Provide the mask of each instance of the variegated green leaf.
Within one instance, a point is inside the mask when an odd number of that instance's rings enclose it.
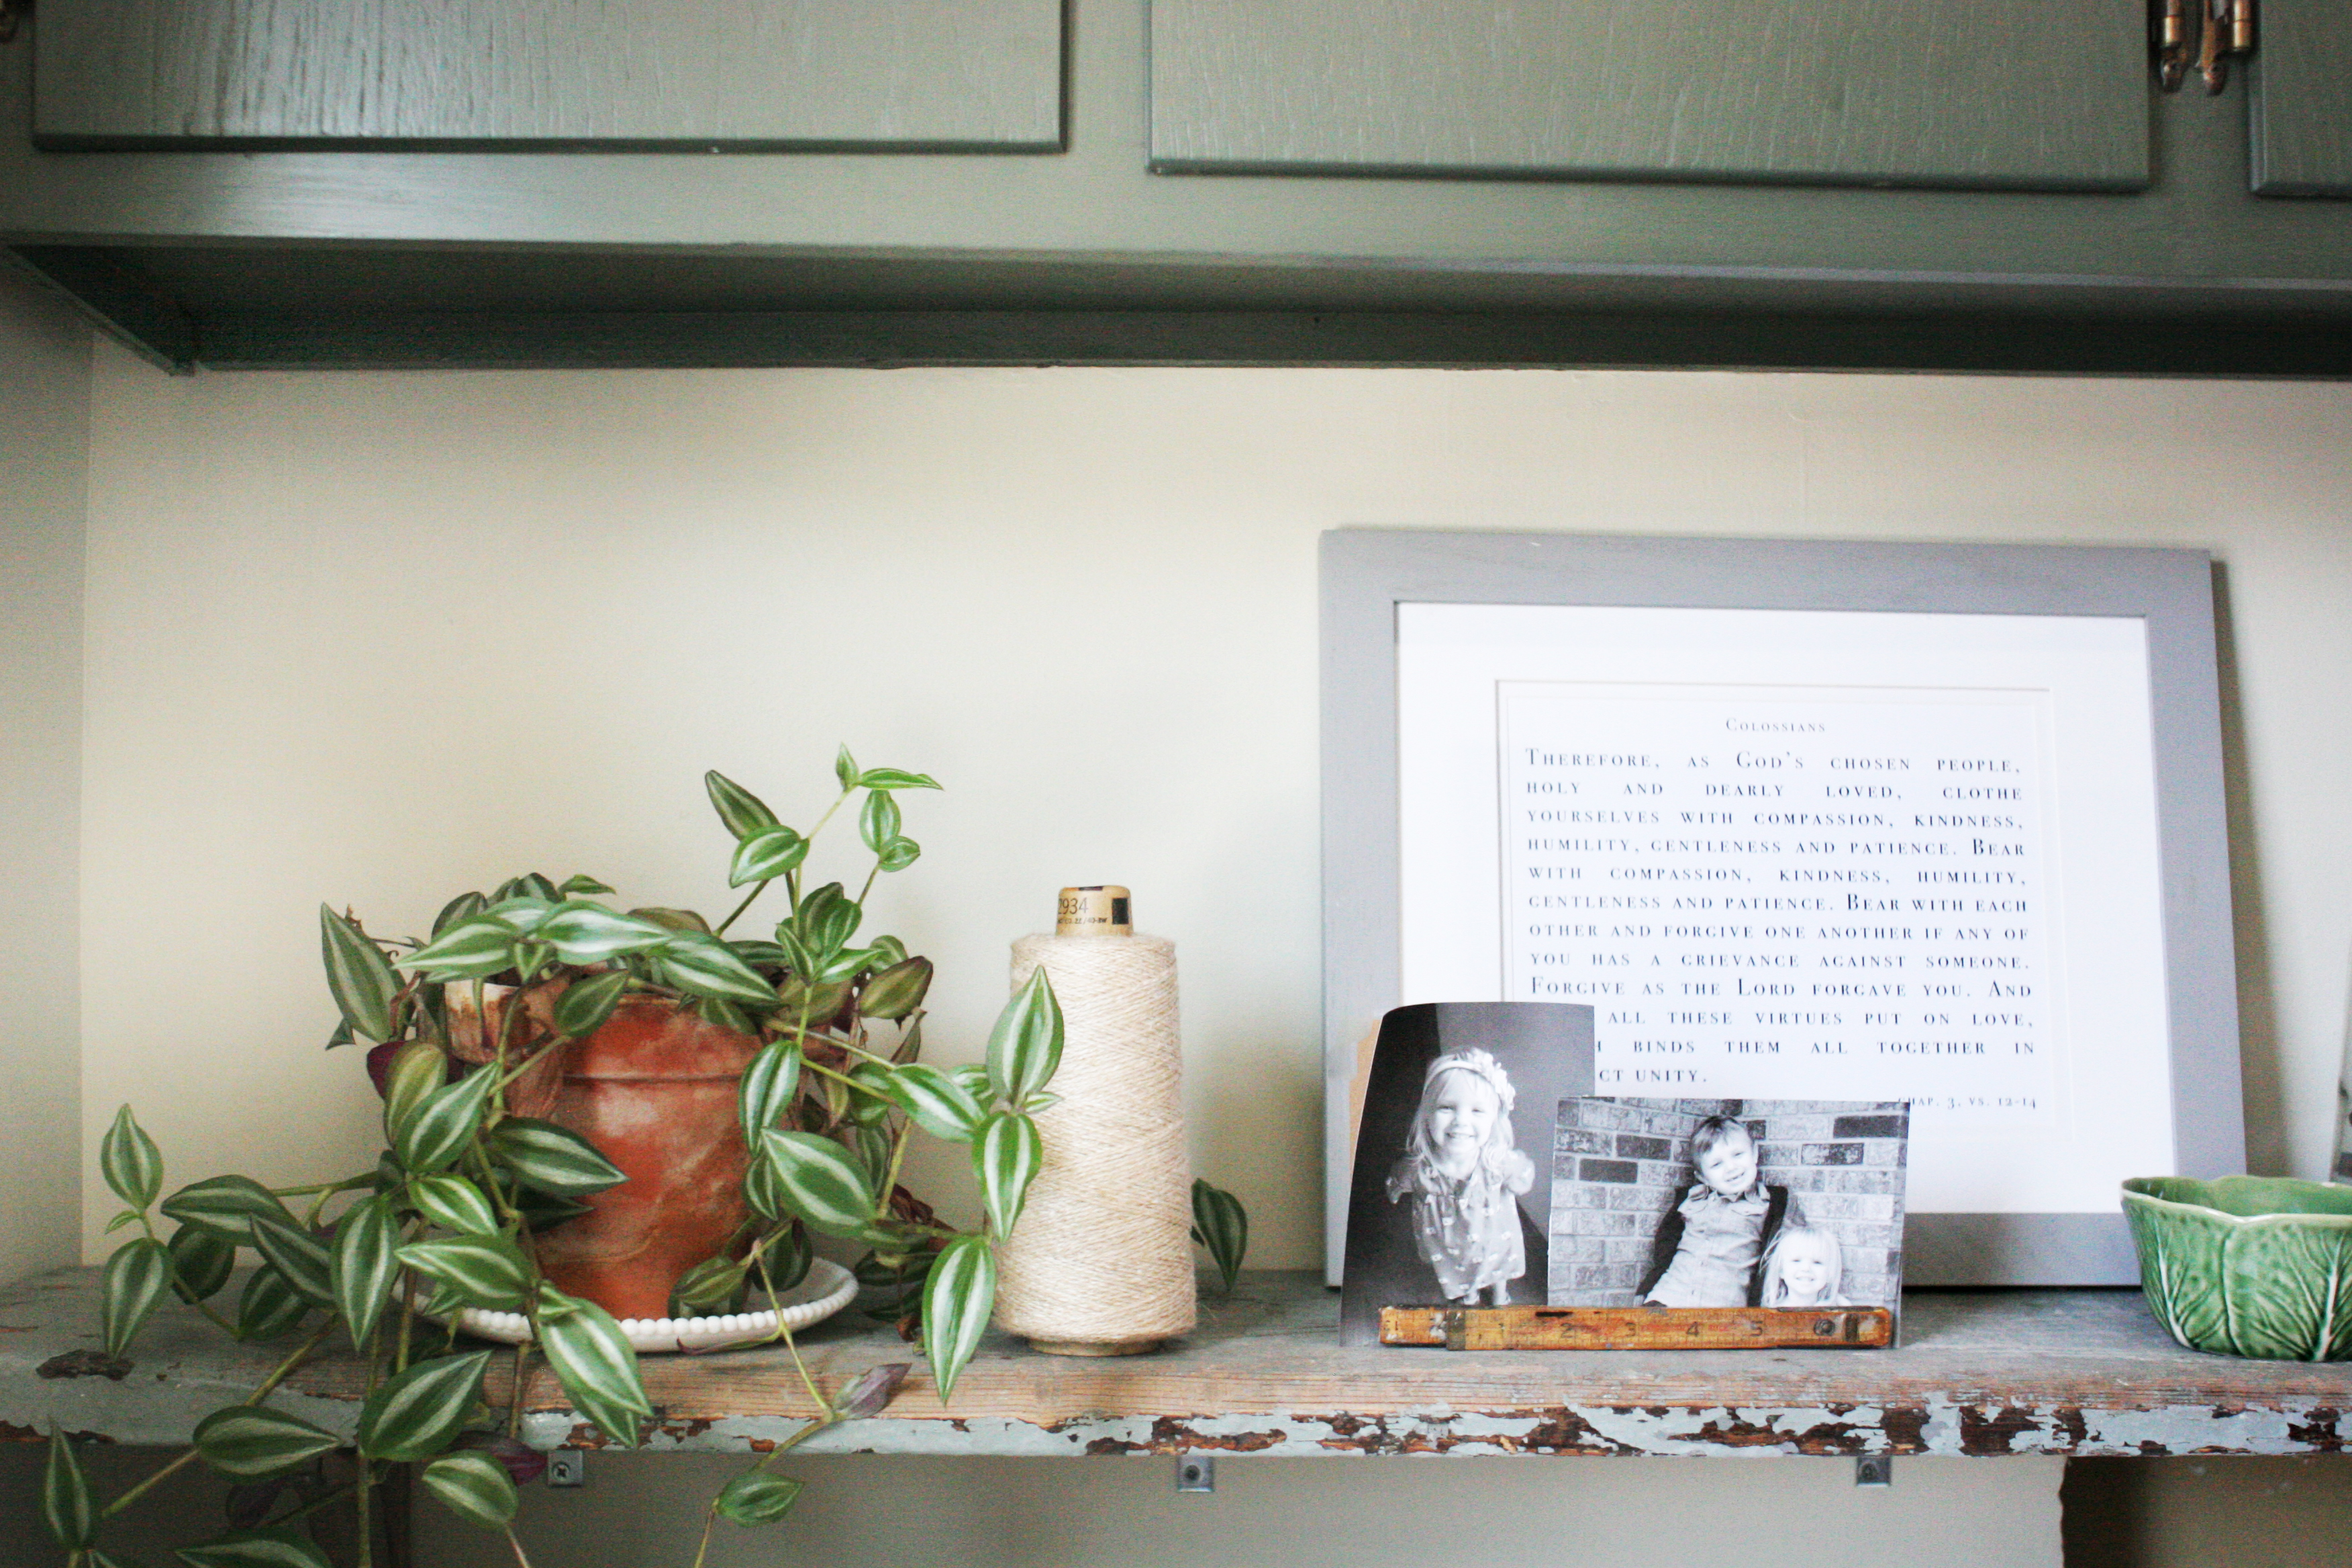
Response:
[[[786,1223],[766,1239],[757,1253],[759,1278],[762,1287],[780,1293],[797,1286],[805,1277],[814,1256],[805,1227],[794,1221]]]
[[[125,1357],[134,1337],[170,1289],[171,1275],[168,1251],[161,1242],[141,1237],[115,1250],[101,1273],[100,1323],[104,1354],[110,1358]],[[112,1374],[119,1379],[123,1373],[119,1370]]]
[[[341,1446],[341,1438],[282,1411],[257,1405],[236,1405],[213,1412],[198,1423],[194,1435],[194,1446],[206,1463],[222,1473],[246,1479],[260,1479],[285,1471]]]
[[[673,933],[654,952],[671,984],[693,995],[716,997],[761,1008],[774,1007],[778,992],[719,940],[697,933]]]
[[[240,1297],[236,1319],[237,1338],[251,1342],[265,1342],[283,1336],[299,1323],[310,1309],[307,1300],[275,1268],[265,1265],[252,1272]]]
[[[40,1506],[44,1522],[56,1544],[72,1552],[89,1546],[96,1521],[90,1491],[79,1456],[53,1420],[40,1491]]]
[[[810,847],[808,841],[792,827],[772,824],[741,838],[730,861],[729,879],[730,888],[771,880],[793,870],[804,861]]]
[[[232,1273],[236,1253],[236,1246],[212,1232],[184,1225],[174,1231],[167,1245],[173,1269],[173,1288],[182,1300],[192,1303],[209,1299],[225,1285]]]
[[[191,1568],[333,1568],[328,1557],[315,1542],[291,1528],[237,1532],[197,1547],[177,1549],[175,1554]]]
[[[746,1200],[755,1213],[771,1221],[790,1220],[793,1216],[786,1205],[786,1195],[780,1182],[775,1165],[764,1157],[755,1153],[748,1163],[743,1188]]]
[[[247,1243],[249,1220],[257,1216],[287,1221],[291,1217],[278,1200],[257,1183],[243,1175],[224,1175],[192,1184],[163,1201],[162,1213],[184,1225],[194,1226],[239,1246]]]
[[[394,1286],[397,1272],[396,1253],[398,1221],[391,1198],[376,1194],[356,1204],[345,1213],[338,1226],[332,1254],[332,1279],[335,1304],[342,1314],[355,1349],[364,1353]]]
[[[556,891],[561,898],[568,899],[580,896],[608,896],[616,892],[613,887],[593,877],[583,874],[575,874],[558,886]]]
[[[419,1475],[424,1486],[446,1507],[464,1521],[488,1530],[502,1531],[516,1513],[520,1500],[514,1483],[502,1464],[491,1455],[475,1450],[462,1450],[444,1455],[425,1467]]]
[[[755,1142],[761,1131],[778,1125],[791,1108],[797,1092],[803,1062],[801,1047],[793,1041],[780,1038],[764,1047],[748,1066],[739,1084],[739,1118],[749,1141]]]
[[[843,950],[820,968],[817,977],[822,982],[829,983],[852,981],[870,971],[875,961],[872,949],[861,947]]]
[[[320,909],[322,954],[330,991],[354,1034],[379,1043],[391,1037],[394,1031],[393,1006],[401,984],[381,950],[352,921],[322,903]]]
[[[268,1263],[312,1305],[333,1310],[336,1306],[331,1258],[324,1244],[289,1222],[257,1215],[249,1224],[250,1242]]]
[[[841,788],[845,792],[856,787],[860,771],[846,745],[843,744],[839,749],[835,765],[836,777]]]
[[[787,966],[789,962],[785,950],[779,943],[763,939],[727,938],[727,944],[747,965],[756,968],[780,969]]]
[[[445,1286],[467,1306],[496,1310],[517,1310],[523,1305],[532,1281],[531,1268],[515,1243],[502,1236],[471,1236],[407,1244],[397,1248],[397,1257],[404,1266]]]
[[[985,1058],[993,1092],[1021,1110],[1025,1096],[1046,1086],[1058,1066],[1064,1045],[1064,1019],[1045,969],[1040,964],[1003,1009],[992,1032]]]
[[[487,907],[488,900],[479,891],[463,893],[450,900],[437,914],[431,929],[431,935],[436,938],[454,926],[478,916]]]
[[[632,978],[625,970],[617,970],[578,980],[565,989],[552,1008],[551,1022],[556,1032],[571,1039],[583,1038],[604,1026],[613,1016]]]
[[[939,790],[943,787],[928,775],[890,768],[877,768],[861,771],[855,780],[856,785],[869,789],[888,790],[913,788]]]
[[[825,884],[804,896],[793,921],[822,979],[822,970],[844,951],[862,919],[862,908],[848,897],[841,883]]]
[[[880,853],[877,858],[878,870],[887,873],[901,871],[915,863],[921,854],[919,844],[911,838],[902,836],[892,840]]]
[[[857,1163],[838,1144],[814,1134],[770,1129],[763,1131],[761,1148],[764,1159],[772,1168],[783,1207],[822,1234],[846,1237],[864,1236],[872,1226],[876,1201]]]
[[[988,1117],[982,1124],[972,1148],[972,1164],[993,1233],[1000,1238],[1010,1237],[1025,1200],[1025,1195],[1042,1163],[1042,1142],[1034,1122],[1025,1115],[1005,1114]]]
[[[653,906],[635,908],[628,911],[633,916],[649,921],[670,931],[691,931],[705,934],[713,934],[707,920],[698,913],[690,910]]]
[[[535,933],[539,940],[551,944],[564,963],[582,965],[597,963],[620,954],[643,951],[656,944],[671,934],[666,928],[641,918],[625,915],[583,900],[569,900],[558,907]]]
[[[982,1064],[960,1064],[947,1069],[948,1075],[979,1103],[986,1103],[994,1094],[989,1069]]]
[[[640,1423],[653,1414],[637,1370],[635,1352],[610,1314],[593,1304],[541,1284],[537,1316],[541,1350],[577,1411],[625,1447],[636,1445]]]
[[[520,935],[535,935],[561,905],[551,885],[543,884],[544,891],[518,891],[495,898],[485,911],[486,918],[503,921]]]
[[[712,1505],[720,1515],[737,1525],[749,1526],[776,1521],[788,1512],[803,1489],[803,1482],[761,1471],[747,1471],[732,1478],[719,1492]]]
[[[397,961],[397,968],[422,971],[428,980],[437,982],[489,978],[514,966],[514,951],[520,935],[516,927],[502,919],[485,913],[455,924],[420,949]]]
[[[448,1172],[417,1177],[409,1186],[408,1196],[419,1214],[431,1223],[464,1234],[494,1234],[501,1228],[489,1198],[470,1180]]]
[[[938,1068],[919,1063],[906,1063],[890,1069],[879,1089],[932,1136],[952,1142],[969,1142],[978,1131],[984,1115],[983,1109],[961,1083]]]
[[[862,1127],[872,1128],[885,1123],[897,1103],[887,1091],[891,1079],[891,1068],[877,1062],[860,1061],[853,1065],[846,1076],[850,1082],[849,1110],[851,1118]]]
[[[405,1462],[420,1461],[439,1453],[457,1436],[479,1394],[490,1351],[421,1361],[381,1384],[362,1404],[358,1420],[357,1443],[361,1453],[370,1458]]]
[[[887,1126],[857,1126],[851,1130],[851,1145],[854,1157],[872,1190],[879,1193],[891,1167],[898,1140]]]
[[[811,986],[803,984],[801,973],[788,973],[778,987],[779,1000],[785,1017],[795,1020],[805,1018],[810,1024],[820,1026],[838,1015],[849,996],[849,985],[845,981]]]
[[[1194,1234],[1218,1269],[1225,1289],[1229,1292],[1236,1282],[1248,1246],[1248,1218],[1242,1204],[1232,1195],[1196,1177],[1191,1188]]]
[[[512,1173],[517,1180],[538,1191],[562,1197],[584,1197],[621,1184],[627,1177],[580,1134],[544,1120],[509,1116],[494,1127],[483,1142],[491,1160]]]
[[[779,824],[776,816],[757,796],[714,770],[705,773],[706,792],[725,826],[738,840]]]
[[[387,1140],[396,1142],[401,1131],[434,1094],[446,1084],[449,1058],[436,1046],[427,1041],[414,1039],[404,1043],[394,1052],[386,1069],[383,1121]]]
[[[996,1264],[984,1237],[964,1235],[949,1243],[937,1257],[923,1287],[923,1325],[924,1347],[943,1402],[950,1397],[955,1382],[977,1348],[993,1308],[997,1278]]]
[[[164,1167],[157,1146],[138,1124],[128,1103],[121,1106],[101,1142],[100,1157],[101,1173],[110,1190],[133,1210],[143,1211],[153,1204],[161,1193]]]
[[[933,976],[933,966],[928,958],[914,957],[891,964],[867,981],[859,995],[858,1011],[864,1017],[902,1020],[922,1005]]]
[[[487,1068],[478,1068],[463,1079],[431,1091],[413,1115],[393,1130],[394,1152],[403,1166],[414,1174],[438,1171],[454,1162],[480,1127],[489,1094],[496,1086],[496,1074]]]
[[[732,1310],[744,1287],[749,1263],[722,1256],[708,1258],[687,1270],[673,1286],[669,1300],[670,1315],[683,1317]]]
[[[890,793],[887,789],[874,788],[867,795],[860,810],[860,835],[868,849],[878,854],[898,837],[902,820],[900,810]]]

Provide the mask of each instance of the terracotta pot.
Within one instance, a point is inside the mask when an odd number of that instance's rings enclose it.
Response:
[[[627,1175],[625,1183],[589,1198],[590,1211],[539,1237],[538,1256],[550,1283],[625,1319],[667,1317],[670,1289],[682,1272],[724,1247],[749,1213],[741,1191],[748,1158],[737,1114],[738,1081],[761,1044],[750,1037],[711,1025],[670,999],[632,994],[598,1032],[562,1049],[550,1107],[541,1112],[516,1103],[519,1114],[540,1114],[584,1136]],[[470,997],[454,985],[449,990],[452,1032],[461,1047],[473,1043]],[[506,997],[493,994],[485,997],[494,1029]],[[535,994],[526,1001],[527,1016],[552,1003]]]

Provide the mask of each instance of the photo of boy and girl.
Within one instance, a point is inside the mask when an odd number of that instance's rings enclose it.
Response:
[[[1381,1038],[1360,1121],[1348,1239],[1343,1330],[1351,1343],[1375,1338],[1381,1305],[1502,1305],[1811,1308],[1899,1304],[1903,1177],[1908,1106],[1900,1102],[1621,1100],[1577,1093],[1591,1079],[1559,1058],[1580,1054],[1572,1030],[1543,1045],[1541,1026],[1568,1020],[1521,1018],[1516,1031],[1487,1016],[1476,1028],[1438,1028],[1443,1013],[1462,1026],[1466,1008],[1401,1009],[1432,1015]]]

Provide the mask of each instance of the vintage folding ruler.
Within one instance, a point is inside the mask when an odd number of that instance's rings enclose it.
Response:
[[[1528,1305],[1494,1308],[1386,1307],[1381,1312],[1380,1342],[1391,1345],[1442,1345],[1450,1350],[1847,1348],[1885,1348],[1893,1342],[1893,1314],[1887,1308],[1758,1309],[1556,1308]]]

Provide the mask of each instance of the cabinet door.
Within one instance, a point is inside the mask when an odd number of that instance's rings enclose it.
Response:
[[[2257,47],[2250,79],[2253,190],[2262,195],[2352,196],[2352,10],[2340,0],[2262,0]]]
[[[36,140],[48,148],[254,146],[607,147],[1051,150],[1061,142],[1062,52],[1060,0],[43,0],[36,26]]]
[[[1151,0],[1151,155],[1161,172],[1295,172],[1867,184],[2024,189],[2139,189],[2149,182],[2149,80],[2143,0]]]

